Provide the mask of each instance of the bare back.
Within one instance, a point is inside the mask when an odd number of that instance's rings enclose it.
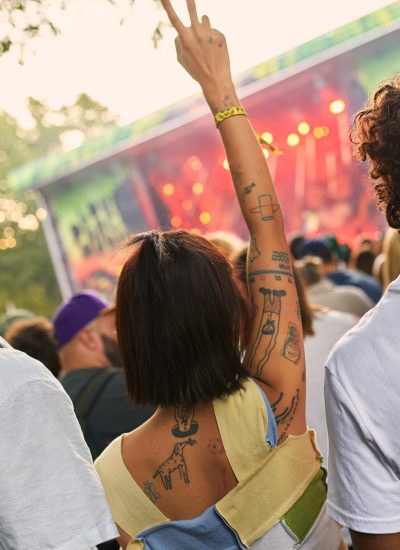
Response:
[[[185,519],[193,519],[221,499],[236,486],[237,482],[224,448],[214,412],[213,403],[198,404],[194,407],[183,406],[173,408],[159,409],[152,418],[139,428],[125,436],[122,445],[122,458],[130,474],[146,495],[165,516],[172,520]]]

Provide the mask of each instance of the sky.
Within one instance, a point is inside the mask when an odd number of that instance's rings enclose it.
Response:
[[[11,52],[0,59],[0,109],[15,115],[22,124],[29,126],[25,99],[30,96],[46,101],[53,108],[72,103],[80,92],[87,93],[108,107],[125,124],[197,92],[199,88],[177,63],[174,45],[175,32],[169,28],[164,29],[165,37],[156,50],[151,40],[152,32],[160,19],[167,20],[153,0],[135,0],[135,6],[128,14],[124,25],[119,24],[121,14],[105,0],[70,0],[64,12],[53,11],[51,15],[61,30],[59,37],[43,37],[31,42],[26,52],[24,65],[18,64],[18,52]],[[330,2],[318,0],[238,0],[197,0],[199,14],[208,13],[213,26],[224,32],[227,38],[234,75],[370,12],[389,4],[388,0],[337,0]],[[174,0],[174,5],[180,14],[185,15],[185,0]]]

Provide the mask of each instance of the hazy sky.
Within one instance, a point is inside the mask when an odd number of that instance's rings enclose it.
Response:
[[[26,53],[24,66],[19,66],[17,53],[11,53],[0,59],[0,109],[7,110],[23,121],[27,121],[25,103],[29,95],[45,100],[54,107],[72,102],[78,93],[86,92],[106,105],[121,118],[121,122],[127,123],[197,91],[198,87],[176,62],[173,40],[175,32],[168,29],[158,49],[154,49],[151,39],[152,32],[160,18],[165,18],[153,0],[136,0],[136,5],[124,25],[120,25],[118,12],[104,0],[69,0],[67,11],[54,13],[54,17],[62,31],[59,37],[36,40],[32,46],[36,51]],[[213,26],[223,31],[227,37],[230,48],[233,72],[236,74],[278,54],[390,3],[386,0],[338,0],[331,2],[324,0],[234,0],[198,0],[198,12],[209,14]],[[180,13],[184,13],[185,0],[175,0],[174,4]]]

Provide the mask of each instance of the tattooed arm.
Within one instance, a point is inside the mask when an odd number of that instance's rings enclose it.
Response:
[[[219,127],[226,152],[237,197],[251,236],[248,264],[249,291],[254,314],[252,324],[250,343],[246,356],[246,362],[252,376],[262,384],[273,406],[281,442],[288,434],[299,434],[305,432],[305,386],[304,357],[301,321],[298,315],[297,297],[285,233],[282,213],[265,158],[248,119],[243,116],[234,116],[223,121]],[[205,16],[199,21],[194,0],[186,0],[192,26],[185,27],[174,11],[169,0],[161,0],[178,35],[176,41],[178,60],[192,77],[201,85],[205,98],[214,114],[229,107],[240,104],[231,76],[229,56],[224,35],[211,28],[209,19]]]

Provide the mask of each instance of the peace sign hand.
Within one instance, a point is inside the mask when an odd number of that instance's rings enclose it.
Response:
[[[224,35],[211,27],[209,18],[205,15],[199,22],[195,0],[186,0],[191,23],[190,27],[184,26],[171,4],[170,0],[161,0],[171,23],[179,34],[175,41],[178,61],[185,69],[200,85],[204,91],[219,85],[223,87],[231,84],[232,80],[230,68],[229,56]]]

